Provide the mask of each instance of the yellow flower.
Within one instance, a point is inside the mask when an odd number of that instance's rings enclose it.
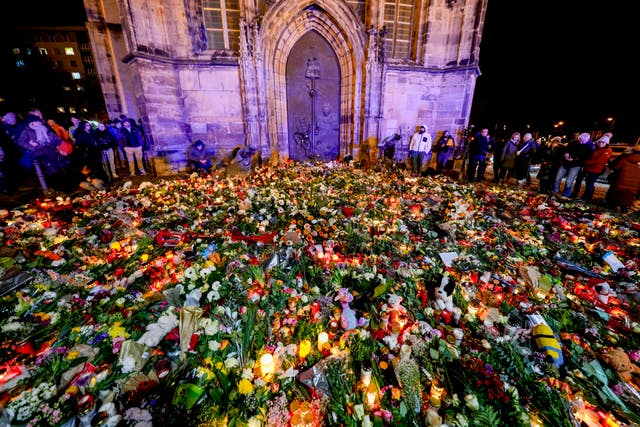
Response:
[[[119,337],[128,338],[129,334],[128,333],[124,327],[120,326],[120,322],[116,322],[110,329],[109,332],[109,336],[112,338]]]
[[[246,394],[250,394],[253,390],[253,384],[248,380],[243,378],[239,381],[238,386],[239,393],[246,395]]]
[[[198,367],[197,370],[197,375],[202,378],[209,381],[213,380],[215,377],[215,375],[213,371],[205,367]]]
[[[74,350],[70,351],[69,352],[67,355],[67,359],[69,360],[73,360],[75,359],[79,356],[79,352]]]

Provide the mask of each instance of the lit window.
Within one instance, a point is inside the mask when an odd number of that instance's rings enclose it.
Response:
[[[16,63],[16,67],[20,68],[24,68],[25,64],[23,60],[17,60]]]
[[[384,26],[386,31],[385,56],[401,59],[410,59],[412,52],[411,45],[413,17],[414,13],[414,0],[385,0],[384,5]]]
[[[70,56],[76,55],[75,54],[73,47],[66,47],[64,48],[65,52],[65,55]]]
[[[74,80],[80,80],[81,78],[81,74],[78,72],[72,72],[71,75]]]
[[[13,48],[13,54],[15,55],[19,55],[20,53],[20,48]]]
[[[207,40],[210,49],[227,49],[239,51],[240,24],[240,15],[239,0],[204,0],[203,5],[205,25],[207,32]]]
[[[40,48],[39,50],[41,55],[43,56],[47,56],[48,54],[47,49],[45,48]]]

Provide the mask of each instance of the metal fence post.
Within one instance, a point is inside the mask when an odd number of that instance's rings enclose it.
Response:
[[[49,190],[49,189],[46,182],[45,177],[42,171],[39,161],[35,160],[33,160],[33,165],[38,179],[44,194],[48,194]]]

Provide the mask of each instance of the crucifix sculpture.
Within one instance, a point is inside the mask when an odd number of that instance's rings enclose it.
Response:
[[[311,130],[310,134],[311,138],[310,145],[310,156],[315,154],[316,115],[315,114],[315,101],[317,93],[315,87],[315,81],[320,78],[320,69],[319,62],[316,57],[308,59],[306,68],[305,77],[311,81],[311,85],[309,93],[311,100]]]

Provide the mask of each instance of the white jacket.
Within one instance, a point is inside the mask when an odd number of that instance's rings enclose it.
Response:
[[[411,139],[409,147],[409,151],[417,151],[427,153],[431,152],[432,148],[432,137],[428,131],[428,128],[425,124],[420,126],[425,128],[425,133],[421,134],[418,132],[414,133]]]

